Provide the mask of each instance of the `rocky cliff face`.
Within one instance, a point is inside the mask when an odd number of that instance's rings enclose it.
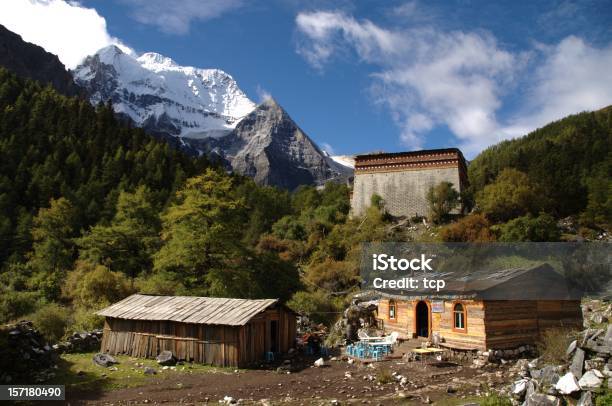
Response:
[[[257,183],[278,186],[291,189],[303,184],[322,184],[329,180],[343,181],[352,174],[352,169],[335,161],[321,150],[274,100],[270,99],[258,106],[247,97],[230,75],[217,69],[203,69],[180,66],[169,58],[153,53],[146,53],[140,56],[128,55],[115,46],[110,46],[87,58],[74,72],[76,82],[87,91],[93,104],[112,99],[114,110],[152,133],[167,139],[173,144],[197,153],[208,154],[219,159],[231,170],[254,178]]]
[[[50,84],[60,92],[66,95],[76,95],[80,92],[71,75],[55,55],[45,51],[42,47],[26,42],[18,35],[0,25],[0,65],[20,76],[38,81],[44,84]]]
[[[305,184],[322,184],[330,180],[344,181],[347,177],[352,175],[352,169],[336,162],[321,150],[299,127],[276,101],[268,99],[238,123],[235,129],[228,135],[216,140],[212,139],[202,142],[186,138],[185,142],[221,157],[233,171],[254,178],[257,183],[262,184],[274,185],[289,189]]]

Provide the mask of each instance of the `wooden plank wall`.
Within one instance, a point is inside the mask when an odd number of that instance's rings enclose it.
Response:
[[[467,312],[467,330],[464,332],[453,331],[453,315],[452,311],[455,301],[446,300],[444,304],[444,313],[431,313],[431,324],[430,335],[437,332],[445,340],[446,344],[455,348],[474,349],[482,349],[485,347],[484,307],[482,301],[472,300],[468,300],[460,301],[466,306]],[[389,299],[383,299],[379,301],[378,310],[378,318],[384,320],[384,327],[387,332],[394,331],[399,332],[402,338],[413,338],[415,334],[415,308],[419,300],[396,300],[396,318],[392,320],[388,318]],[[424,301],[430,304],[429,300]]]
[[[104,329],[104,333],[101,345],[102,351],[111,354],[125,354],[136,357],[145,358],[155,358],[162,350],[170,350],[179,359],[221,366],[239,366],[239,327],[225,326],[192,325],[183,323],[152,321],[124,320],[107,318]]]
[[[548,329],[557,328],[582,329],[583,323],[583,316],[579,300],[574,300],[572,301],[548,300],[537,301],[538,325],[540,333]]]
[[[542,332],[552,328],[582,328],[582,314],[579,301],[549,300],[541,301],[485,301],[485,307],[487,334],[487,347],[495,349],[515,348],[521,345],[530,344],[536,344]]]
[[[254,318],[245,326],[202,325],[163,321],[128,320],[107,318],[105,322],[101,350],[110,354],[125,354],[136,357],[147,358],[155,358],[162,350],[170,350],[179,359],[221,366],[243,366],[252,364],[265,359],[265,354],[270,345],[270,320],[278,320],[278,340],[280,352],[286,352],[294,346],[296,334],[296,319],[295,314],[281,307],[268,310]]]
[[[414,333],[413,328],[413,316],[414,310],[410,301],[404,301],[396,300],[396,315],[395,319],[389,319],[389,299],[380,299],[378,306],[378,318],[384,321],[384,329],[389,332],[394,331],[399,333],[401,338],[407,339],[412,338]]]
[[[538,314],[536,301],[485,301],[485,317],[487,341],[487,348],[498,349],[510,349],[526,344],[534,344],[538,336]]]
[[[466,300],[454,301],[448,300],[444,302],[444,313],[432,313],[433,332],[439,332],[444,341],[444,344],[450,347],[461,349],[480,349],[482,350],[486,348],[485,335],[485,315],[483,302],[479,300]],[[456,303],[462,303],[465,307],[467,315],[465,330],[453,330],[454,320],[453,308]]]

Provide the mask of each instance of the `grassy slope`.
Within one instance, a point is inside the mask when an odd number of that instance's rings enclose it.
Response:
[[[92,360],[95,353],[80,353],[76,354],[62,354],[55,377],[45,384],[61,384],[66,385],[67,390],[79,391],[106,390],[140,386],[150,383],[154,380],[167,379],[173,376],[184,374],[219,373],[227,373],[236,369],[232,368],[223,368],[206,365],[188,363],[164,370],[157,364],[155,360],[141,359],[120,355],[115,357],[119,363],[115,365],[116,371],[96,365]],[[145,375],[143,371],[146,366],[157,369],[157,375]]]

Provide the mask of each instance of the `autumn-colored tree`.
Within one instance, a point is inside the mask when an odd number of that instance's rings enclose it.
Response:
[[[495,236],[490,229],[491,225],[487,218],[481,214],[471,214],[454,223],[448,225],[442,228],[439,234],[441,239],[446,242],[484,242],[495,241]]]

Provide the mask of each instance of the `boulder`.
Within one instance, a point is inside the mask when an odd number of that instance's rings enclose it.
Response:
[[[609,324],[607,328],[607,329],[606,333],[604,337],[604,341],[612,345],[612,324]]]
[[[568,356],[570,355],[576,350],[577,346],[577,340],[573,340],[568,347],[566,351],[566,355]]]
[[[157,363],[163,366],[170,366],[175,365],[177,361],[171,351],[166,350],[164,351],[163,351],[156,357]]]
[[[560,400],[554,396],[538,393],[533,393],[527,398],[525,402],[526,406],[560,406]]]
[[[596,389],[602,386],[603,380],[595,374],[593,370],[586,372],[579,381],[578,383],[581,389],[586,389],[584,390],[592,389]]]
[[[146,366],[148,367],[144,367],[144,374],[147,375],[155,375],[157,373],[156,369]]]
[[[592,398],[592,394],[588,391],[584,391],[581,396],[576,406],[593,406]]]
[[[541,372],[541,376],[539,380],[540,385],[544,386],[549,385],[553,385],[557,383],[560,377],[559,376],[557,367],[549,365],[542,368]]]
[[[101,353],[97,353],[92,358],[94,363],[100,366],[104,367],[108,367],[118,363],[115,358],[108,354]]]
[[[527,390],[527,383],[530,382],[526,379],[520,379],[522,380],[515,381],[512,386],[511,388],[511,392],[513,396],[519,399],[523,398]]]
[[[323,358],[319,358],[314,362],[314,366],[317,367],[322,367],[326,365],[325,360]]]
[[[585,352],[581,348],[577,348],[576,350],[569,369],[572,374],[579,380],[582,376],[584,364]]]
[[[562,394],[567,395],[580,390],[580,387],[576,378],[572,372],[569,372],[559,379],[555,386],[556,389]]]

